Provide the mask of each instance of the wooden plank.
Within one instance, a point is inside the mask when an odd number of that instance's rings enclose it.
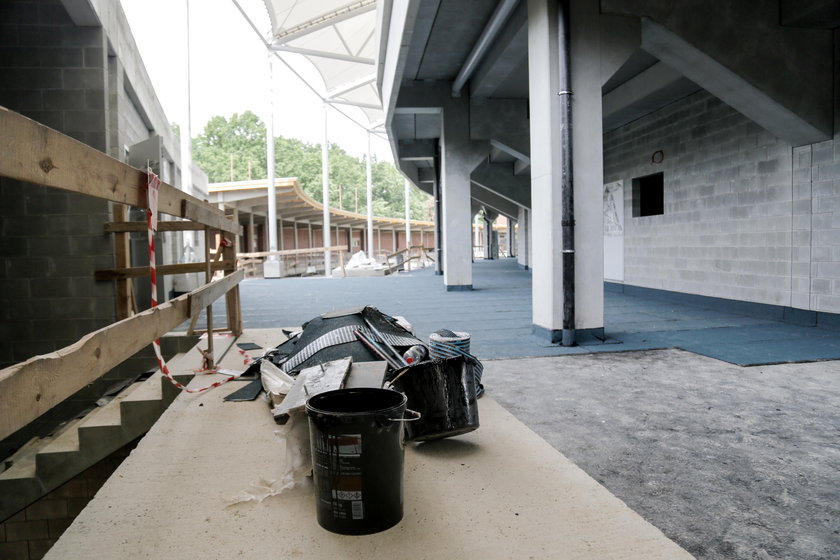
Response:
[[[242,335],[242,320],[239,289],[238,285],[225,293],[226,301],[227,325],[231,332],[236,336]],[[238,236],[236,243],[228,243],[222,246],[221,250],[222,260],[225,266],[225,270],[229,273],[234,271],[236,266],[236,253],[239,247]],[[233,221],[238,221],[238,212],[234,211]]]
[[[211,234],[209,228],[205,228],[204,233],[205,281],[206,285],[210,284],[213,276],[210,249],[210,240]],[[206,359],[204,363],[207,369],[211,369],[214,367],[213,344],[213,336],[207,336],[208,345]],[[206,304],[206,323],[208,333],[212,333],[214,328],[213,324],[212,301]],[[191,307],[191,311],[194,312],[195,308]],[[185,209],[188,204],[185,202]],[[198,316],[198,313],[193,314]]]
[[[134,302],[132,282],[126,278],[118,278],[116,281],[116,320],[122,320],[132,315],[136,309]],[[129,235],[126,233],[118,233],[114,236],[115,256],[115,266],[119,268],[129,268],[131,264],[130,259],[130,252]],[[113,218],[118,221],[124,221],[128,219],[128,206],[120,204],[114,204],[112,207]]]
[[[284,256],[293,255],[299,255],[318,254],[327,251],[335,252],[336,251],[347,251],[348,249],[346,245],[340,246],[332,246],[327,248],[321,247],[291,250],[277,251],[268,251],[245,253],[238,253],[237,258],[253,258],[264,257],[272,255]]]
[[[190,303],[191,317],[197,316],[202,310],[235,286],[244,279],[244,270],[240,269],[235,272],[217,281],[208,284],[190,294]]]
[[[222,280],[201,287],[196,290],[86,335],[74,344],[46,355],[36,356],[25,362],[0,370],[0,440],[5,438],[25,426],[74,393],[98,378],[189,318],[195,300],[206,306],[241,281],[244,273],[240,270]]]
[[[190,200],[185,198],[181,200],[181,211],[179,215],[186,219],[206,224],[212,228],[230,233],[239,234],[242,228],[238,223],[234,223],[226,217],[222,211],[202,201],[195,199]]]
[[[150,268],[146,266],[144,267],[132,267],[97,270],[95,273],[95,279],[102,280],[148,277],[150,274]],[[161,265],[156,266],[157,275],[168,275],[201,272],[205,271],[206,267],[205,263],[179,263],[181,264]],[[221,262],[212,262],[211,267],[213,271],[226,269],[227,263]]]
[[[200,231],[204,229],[205,225],[192,221],[161,221],[158,221],[157,232]],[[108,222],[104,224],[104,231],[107,233],[133,232],[146,232],[148,226],[146,221],[141,222]]]
[[[241,310],[241,304],[239,286],[235,286],[225,294],[226,300],[226,306],[228,317],[228,329],[236,336],[242,335],[243,330],[243,326]]]
[[[0,106],[0,148],[4,154],[0,161],[0,175],[27,182],[62,189],[141,208],[147,208],[147,176],[145,172],[138,170],[80,142],[10,110]],[[214,228],[235,232],[240,227],[226,219],[223,213],[211,205],[191,196],[168,184],[161,183],[159,191],[159,212],[175,216],[182,217],[182,201],[203,209],[202,222]]]
[[[69,346],[52,353],[34,357],[27,361],[0,371],[0,439],[4,438],[31,422],[68,397],[102,375],[188,318],[189,302],[185,295],[91,333]]]

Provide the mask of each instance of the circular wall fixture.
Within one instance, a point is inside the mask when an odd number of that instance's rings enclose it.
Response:
[[[651,163],[654,164],[661,164],[664,160],[664,152],[661,150],[657,150],[652,154],[651,159]]]

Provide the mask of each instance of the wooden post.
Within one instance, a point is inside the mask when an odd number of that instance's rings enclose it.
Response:
[[[228,328],[236,337],[242,334],[242,323],[239,288],[238,285],[226,293],[226,302],[227,322]],[[240,251],[239,239],[238,235],[231,235],[236,240],[232,243],[222,243],[221,254],[224,265],[224,275],[232,274],[236,269],[236,256]],[[239,213],[238,209],[234,208],[229,210],[228,216],[234,223],[238,223],[239,219]],[[222,239],[226,235],[222,232]]]
[[[257,251],[255,240],[255,234],[254,215],[252,211],[249,215],[249,219],[248,223],[247,230],[248,241],[246,245],[248,252],[253,252]]]
[[[121,320],[130,317],[136,310],[136,304],[134,299],[132,279],[116,279],[116,319]],[[126,268],[131,267],[130,248],[130,240],[129,233],[114,233],[115,259],[115,268]],[[123,222],[128,221],[128,205],[112,202],[112,214],[114,222]]]
[[[285,250],[283,220],[282,216],[278,214],[277,218],[278,226],[279,250]]]
[[[208,350],[207,369],[213,369],[215,359],[213,355],[213,325],[212,302],[210,302],[206,308],[206,314]],[[213,272],[211,266],[210,243],[211,235],[211,231],[208,226],[204,231],[204,245],[205,249],[204,253],[205,261],[205,284],[209,284],[212,280]]]

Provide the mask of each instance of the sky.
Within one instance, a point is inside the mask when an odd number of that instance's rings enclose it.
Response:
[[[199,135],[210,118],[219,115],[226,117],[249,110],[268,121],[270,93],[268,54],[259,37],[249,25],[231,0],[189,0],[190,120],[192,137]],[[187,114],[187,0],[120,0],[147,71],[168,119],[185,129]],[[320,144],[324,136],[323,105],[320,98],[280,62],[275,60],[274,101],[274,134]],[[331,107],[328,112],[329,141],[339,145],[352,155],[359,157],[367,152],[367,132]],[[323,83],[311,63],[296,55],[284,54],[284,58],[311,84],[321,93],[324,89]],[[239,0],[261,31],[268,35],[271,26],[262,0]],[[391,151],[385,140],[374,136],[371,145],[377,159],[392,161]],[[351,116],[358,109],[342,107]],[[360,111],[355,117],[360,122],[366,122]]]

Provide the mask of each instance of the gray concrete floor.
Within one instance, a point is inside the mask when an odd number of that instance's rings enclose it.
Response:
[[[246,328],[294,326],[329,311],[370,303],[389,315],[405,315],[421,338],[440,328],[472,333],[472,351],[484,362],[487,392],[532,429],[688,551],[702,559],[840,558],[840,360],[840,328],[789,325],[769,318],[708,307],[607,292],[605,296],[605,329],[611,343],[563,349],[531,334],[530,274],[507,260],[475,262],[473,292],[445,292],[441,278],[428,269],[392,277],[378,278],[247,280],[242,285],[243,316]]]

